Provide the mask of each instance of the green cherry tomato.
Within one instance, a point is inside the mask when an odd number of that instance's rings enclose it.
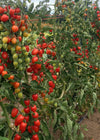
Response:
[[[18,69],[21,71],[23,70],[23,67],[20,65]]]
[[[15,67],[18,67],[18,62],[16,61],[14,61],[13,64]]]
[[[24,54],[25,56],[29,56],[27,55],[30,53],[26,52]]]
[[[30,58],[29,57],[25,59],[25,61],[26,63],[30,63]]]
[[[26,48],[24,47],[21,48],[23,49],[21,50],[26,51]]]
[[[24,61],[22,59],[18,59],[18,61],[20,64]]]
[[[3,30],[3,26],[4,25],[0,24],[0,31]]]
[[[18,59],[18,54],[14,53],[16,54],[13,54],[13,59]]]
[[[58,104],[56,103],[58,102],[54,103],[54,105],[56,108]]]
[[[0,46],[1,49],[3,47],[1,43]]]
[[[15,48],[11,48],[11,53],[14,54],[15,52]]]
[[[18,98],[23,98],[23,93],[21,92],[18,93]]]
[[[3,48],[6,49],[7,48],[7,44],[3,44]]]

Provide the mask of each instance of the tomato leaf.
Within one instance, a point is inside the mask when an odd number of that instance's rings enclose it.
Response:
[[[9,140],[9,139],[5,137],[1,137],[0,135],[0,140]]]
[[[49,137],[50,139],[51,136],[49,130],[49,129],[46,122],[43,120],[41,122],[41,128],[45,136]]]
[[[54,118],[52,126],[54,128],[57,122],[57,112],[58,111],[54,110]]]
[[[9,78],[10,76],[10,74],[7,74],[3,76],[5,79]]]
[[[73,123],[70,119],[68,115],[67,118],[67,125],[68,135],[71,136],[72,131],[72,127]]]

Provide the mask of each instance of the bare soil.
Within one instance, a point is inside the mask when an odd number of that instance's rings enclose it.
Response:
[[[95,113],[88,118],[86,118],[82,121],[81,126],[82,127],[86,126],[84,127],[87,128],[87,131],[83,129],[82,130],[85,136],[85,139],[83,140],[100,140],[100,114],[97,110],[96,112],[93,112]]]

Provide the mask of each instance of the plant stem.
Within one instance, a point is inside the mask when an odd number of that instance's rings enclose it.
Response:
[[[0,101],[0,105],[3,111],[8,124],[9,126],[10,122],[9,117],[8,118],[8,113],[6,109],[4,104],[1,102]]]
[[[64,96],[65,92],[65,84],[64,82],[64,86],[61,94],[59,98],[57,99],[60,99]]]
[[[0,104],[0,105],[2,109],[6,119],[8,126],[11,126],[10,125],[10,121],[7,110],[5,106],[1,101]],[[11,140],[12,136],[12,131],[10,127],[9,127],[8,138],[10,140]]]

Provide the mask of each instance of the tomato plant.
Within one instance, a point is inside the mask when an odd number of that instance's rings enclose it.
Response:
[[[84,137],[79,125],[80,119],[86,112],[88,114],[93,113],[93,109],[99,105],[100,75],[100,65],[99,61],[100,57],[100,26],[99,28],[100,20],[100,10],[97,4],[92,5],[91,1],[83,1],[79,0],[74,2],[69,0],[55,3],[54,8],[53,18],[45,22],[50,24],[50,27],[41,25],[42,19],[46,9],[45,5],[36,11],[33,10],[33,3],[31,3],[29,9],[26,5],[26,1],[21,2],[20,0],[17,2],[12,1],[11,5],[4,2],[1,3],[0,12],[0,83],[0,105],[3,112],[4,118],[0,120],[0,132],[1,136],[10,140],[28,140],[26,139],[35,140],[48,140],[55,139],[55,135],[60,134],[59,139],[68,140],[82,140]],[[37,18],[37,23],[33,22],[33,17]],[[39,13],[39,19],[35,14]],[[56,17],[61,16],[61,19]]]

